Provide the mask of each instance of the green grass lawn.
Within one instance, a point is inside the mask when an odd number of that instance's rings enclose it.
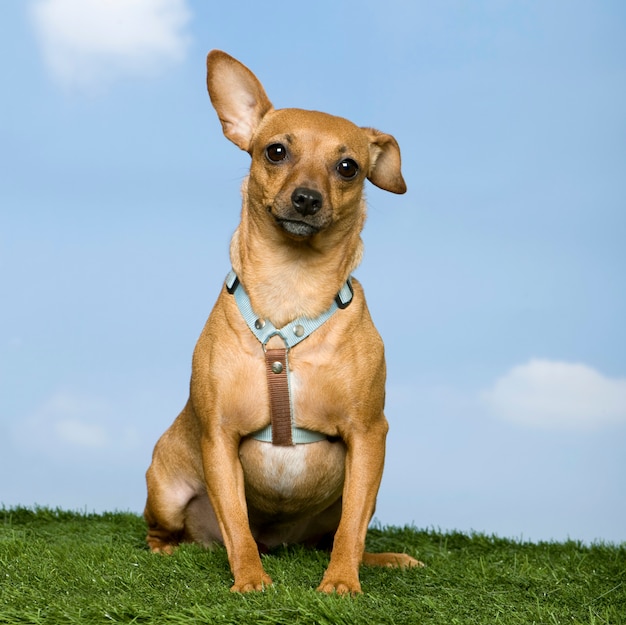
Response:
[[[133,514],[115,513],[99,515],[17,508],[0,510],[0,623],[161,623],[320,624],[472,624],[626,624],[626,544],[585,546],[575,542],[531,544],[484,536],[393,528],[370,530],[367,547],[373,551],[405,551],[427,563],[427,568],[402,571],[362,567],[361,578],[364,594],[354,598],[321,595],[315,591],[328,561],[328,554],[295,547],[282,549],[264,557],[264,564],[275,585],[261,593],[239,595],[228,592],[232,582],[225,549],[206,550],[187,544],[170,557],[150,554],[144,543],[144,520]]]

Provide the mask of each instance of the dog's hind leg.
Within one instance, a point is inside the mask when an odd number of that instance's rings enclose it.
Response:
[[[217,524],[209,504],[198,454],[194,454],[195,415],[189,402],[173,424],[162,436],[155,447],[151,464],[146,474],[147,489],[148,493],[144,516],[148,526],[147,543],[153,552],[172,553],[179,543],[194,541],[207,544],[220,539],[219,530],[215,531]]]
[[[203,507],[200,500],[204,497],[208,506],[205,486],[201,479],[185,471],[181,467],[171,466],[167,458],[161,455],[158,443],[146,476],[148,494],[144,513],[144,517],[148,527],[147,542],[152,552],[165,553],[172,553],[179,543],[192,541],[205,542],[201,537],[198,509]]]
[[[144,517],[148,526],[147,542],[152,552],[171,554],[178,545],[186,539],[185,514],[187,506],[194,496],[193,490],[181,484],[175,487],[164,485],[162,480],[153,479],[153,465],[147,474],[148,488],[148,498],[144,512]]]
[[[215,514],[204,491],[196,495],[194,490],[183,490],[177,492],[179,497],[185,496],[186,504],[181,506],[180,500],[170,499],[167,506],[160,505],[158,512],[154,512],[154,507],[149,499],[144,512],[144,517],[148,526],[147,542],[151,550],[156,553],[171,554],[181,542],[196,542],[206,547],[223,542]]]

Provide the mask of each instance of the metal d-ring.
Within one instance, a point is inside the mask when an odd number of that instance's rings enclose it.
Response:
[[[285,345],[285,349],[286,353],[289,353],[290,347],[287,340],[279,330],[276,331],[267,336],[263,342],[262,341],[262,346],[264,353],[267,353],[267,344],[271,338],[275,336],[279,336],[283,341]]]

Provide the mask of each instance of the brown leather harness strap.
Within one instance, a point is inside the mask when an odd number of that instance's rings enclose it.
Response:
[[[265,354],[266,370],[270,403],[272,434],[272,444],[282,446],[293,446],[292,435],[291,410],[288,380],[287,351],[284,347],[278,349],[266,349]]]

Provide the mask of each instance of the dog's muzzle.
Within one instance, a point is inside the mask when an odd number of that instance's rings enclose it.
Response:
[[[292,193],[290,199],[290,206],[278,215],[273,214],[276,221],[284,231],[291,235],[301,238],[311,237],[321,231],[327,224],[321,212],[324,203],[322,194],[317,190],[306,187],[297,187]]]

